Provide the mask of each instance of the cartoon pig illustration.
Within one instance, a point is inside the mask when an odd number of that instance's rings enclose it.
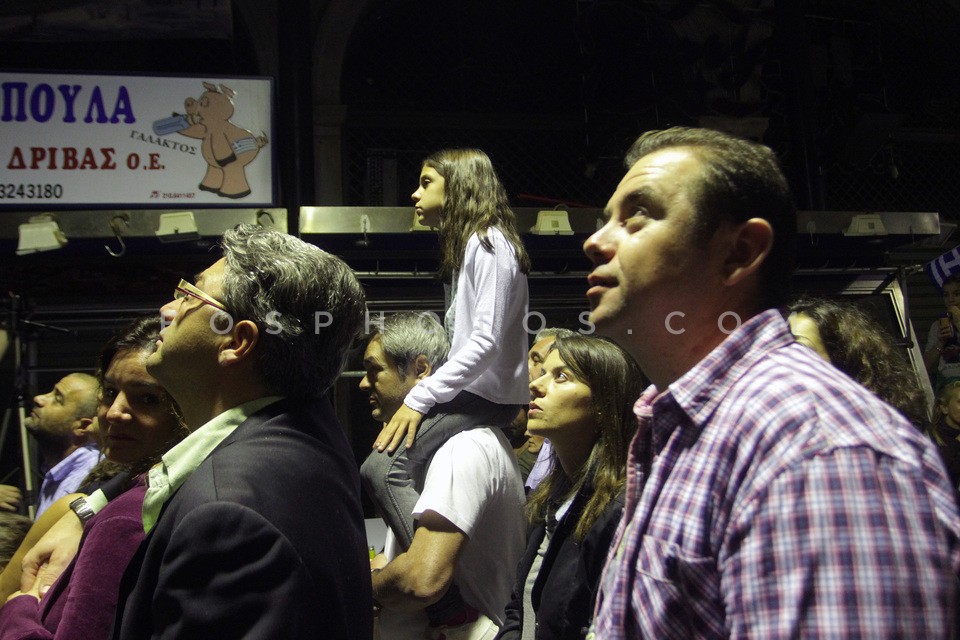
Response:
[[[198,188],[231,199],[243,198],[251,193],[245,174],[245,167],[255,159],[260,149],[268,143],[266,135],[255,136],[252,132],[233,124],[230,120],[234,113],[234,91],[226,86],[203,82],[205,90],[197,101],[190,96],[185,100],[186,122],[189,126],[178,131],[180,135],[202,140],[200,153],[209,166]]]

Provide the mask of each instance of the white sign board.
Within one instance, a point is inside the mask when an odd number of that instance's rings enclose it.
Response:
[[[118,206],[127,205],[165,207],[185,205],[196,207],[267,206],[274,205],[274,155],[272,151],[272,84],[270,78],[206,78],[0,73],[0,208],[72,208],[78,205]]]

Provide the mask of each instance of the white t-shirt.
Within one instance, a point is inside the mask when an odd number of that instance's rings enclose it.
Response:
[[[507,440],[500,430],[478,428],[455,435],[438,450],[428,468],[423,491],[414,511],[415,518],[429,510],[443,516],[467,535],[468,541],[460,555],[454,574],[454,581],[459,587],[463,598],[498,625],[504,622],[504,611],[515,583],[517,565],[525,549],[526,521],[524,515],[525,494],[517,462]],[[424,612],[401,612],[385,609],[380,614],[380,636],[385,640],[422,639],[428,622]],[[390,560],[400,552],[393,533],[388,530],[385,551]]]
[[[483,247],[476,233],[468,240],[462,264],[458,273],[454,301],[454,330],[448,361],[430,376],[420,381],[407,395],[404,402],[411,408],[424,413],[437,404],[449,402],[463,389],[497,404],[527,404],[529,400],[527,361],[528,339],[525,324],[529,296],[527,278],[520,270],[513,247],[498,228],[492,227],[486,232],[494,251]]]

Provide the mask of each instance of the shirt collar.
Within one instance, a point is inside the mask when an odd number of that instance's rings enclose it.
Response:
[[[99,454],[98,448],[91,444],[87,444],[76,449],[70,454],[51,468],[45,473],[45,477],[55,482],[59,482],[65,479],[79,465],[86,464],[91,454]]]
[[[159,462],[148,473],[148,488],[143,505],[144,528],[147,533],[156,522],[163,505],[217,447],[241,424],[251,416],[270,404],[282,399],[280,396],[269,396],[247,402],[223,412],[194,431],[164,454]]]
[[[670,385],[663,394],[652,386],[645,391],[635,407],[635,411],[649,411],[665,402],[674,403],[687,415],[694,426],[704,424],[736,381],[771,351],[791,344],[795,341],[786,321],[777,309],[769,309],[747,320],[695,366]],[[650,409],[643,409],[645,404]]]
[[[269,396],[241,404],[218,415],[191,433],[162,456],[162,464],[166,471],[167,478],[173,489],[181,484],[208,456],[211,452],[243,422],[259,410],[281,399],[279,396]]]

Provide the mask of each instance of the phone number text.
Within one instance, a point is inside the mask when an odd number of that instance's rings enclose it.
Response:
[[[0,183],[0,200],[19,200],[52,199],[59,199],[63,197],[63,186],[60,184],[28,184]]]

